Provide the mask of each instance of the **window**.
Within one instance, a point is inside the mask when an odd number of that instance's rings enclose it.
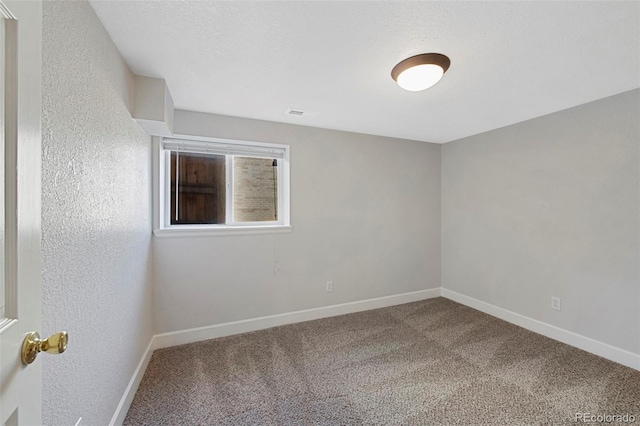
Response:
[[[158,201],[159,209],[156,236],[170,233],[186,234],[268,232],[280,229],[289,229],[289,146],[283,145],[213,139],[197,139],[193,140],[166,138],[158,141]]]

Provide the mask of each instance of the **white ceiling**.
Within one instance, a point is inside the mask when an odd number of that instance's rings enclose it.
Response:
[[[441,143],[483,132],[640,87],[640,1],[615,2],[567,1],[456,2],[268,1],[95,1],[90,2],[134,74],[165,78],[178,109],[182,109]],[[421,93],[401,90],[389,75],[394,65],[408,56],[432,51],[450,56],[452,65],[439,84]],[[284,115],[288,108],[319,113],[318,117],[295,117]]]

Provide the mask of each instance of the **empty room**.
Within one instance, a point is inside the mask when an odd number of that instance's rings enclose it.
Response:
[[[640,422],[640,1],[85,1],[0,1],[2,141],[0,231],[0,425],[495,425],[620,424]]]

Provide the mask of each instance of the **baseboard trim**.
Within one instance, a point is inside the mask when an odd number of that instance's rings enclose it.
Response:
[[[450,290],[441,288],[441,296],[506,321],[550,338],[586,351],[640,371],[640,355],[631,352],[575,333],[525,316]]]
[[[284,325],[375,309],[423,300],[440,296],[440,287],[432,289],[424,290],[340,304],[285,313],[220,324],[159,334],[154,337],[154,349],[163,348],[196,342]]]
[[[126,416],[142,379],[149,363],[154,349],[154,345],[155,335],[150,340],[150,341],[132,376],[113,416],[109,424],[111,426],[121,426],[123,423]]]

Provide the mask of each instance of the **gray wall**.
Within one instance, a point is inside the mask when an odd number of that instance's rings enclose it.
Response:
[[[294,229],[289,234],[198,238],[154,239],[155,283],[155,325],[159,333],[402,293],[440,287],[440,145],[269,122],[182,111],[175,111],[175,133],[287,144],[291,145],[291,222]],[[334,280],[334,292],[325,293],[326,280]],[[279,273],[273,274],[274,258],[278,263]]]
[[[640,90],[634,90],[546,116],[446,144],[442,147],[442,287],[635,353],[640,353],[640,202],[639,198]],[[562,310],[558,312],[550,309],[550,296],[562,298]]]
[[[150,140],[131,118],[128,109],[132,97],[133,77],[89,4],[85,2],[44,2],[43,51],[43,189],[42,193],[43,235],[43,334],[64,330],[69,331],[69,347],[65,354],[58,356],[43,356],[43,419],[49,425],[74,425],[81,416],[83,425],[108,425],[140,359],[152,336],[150,276]]]

